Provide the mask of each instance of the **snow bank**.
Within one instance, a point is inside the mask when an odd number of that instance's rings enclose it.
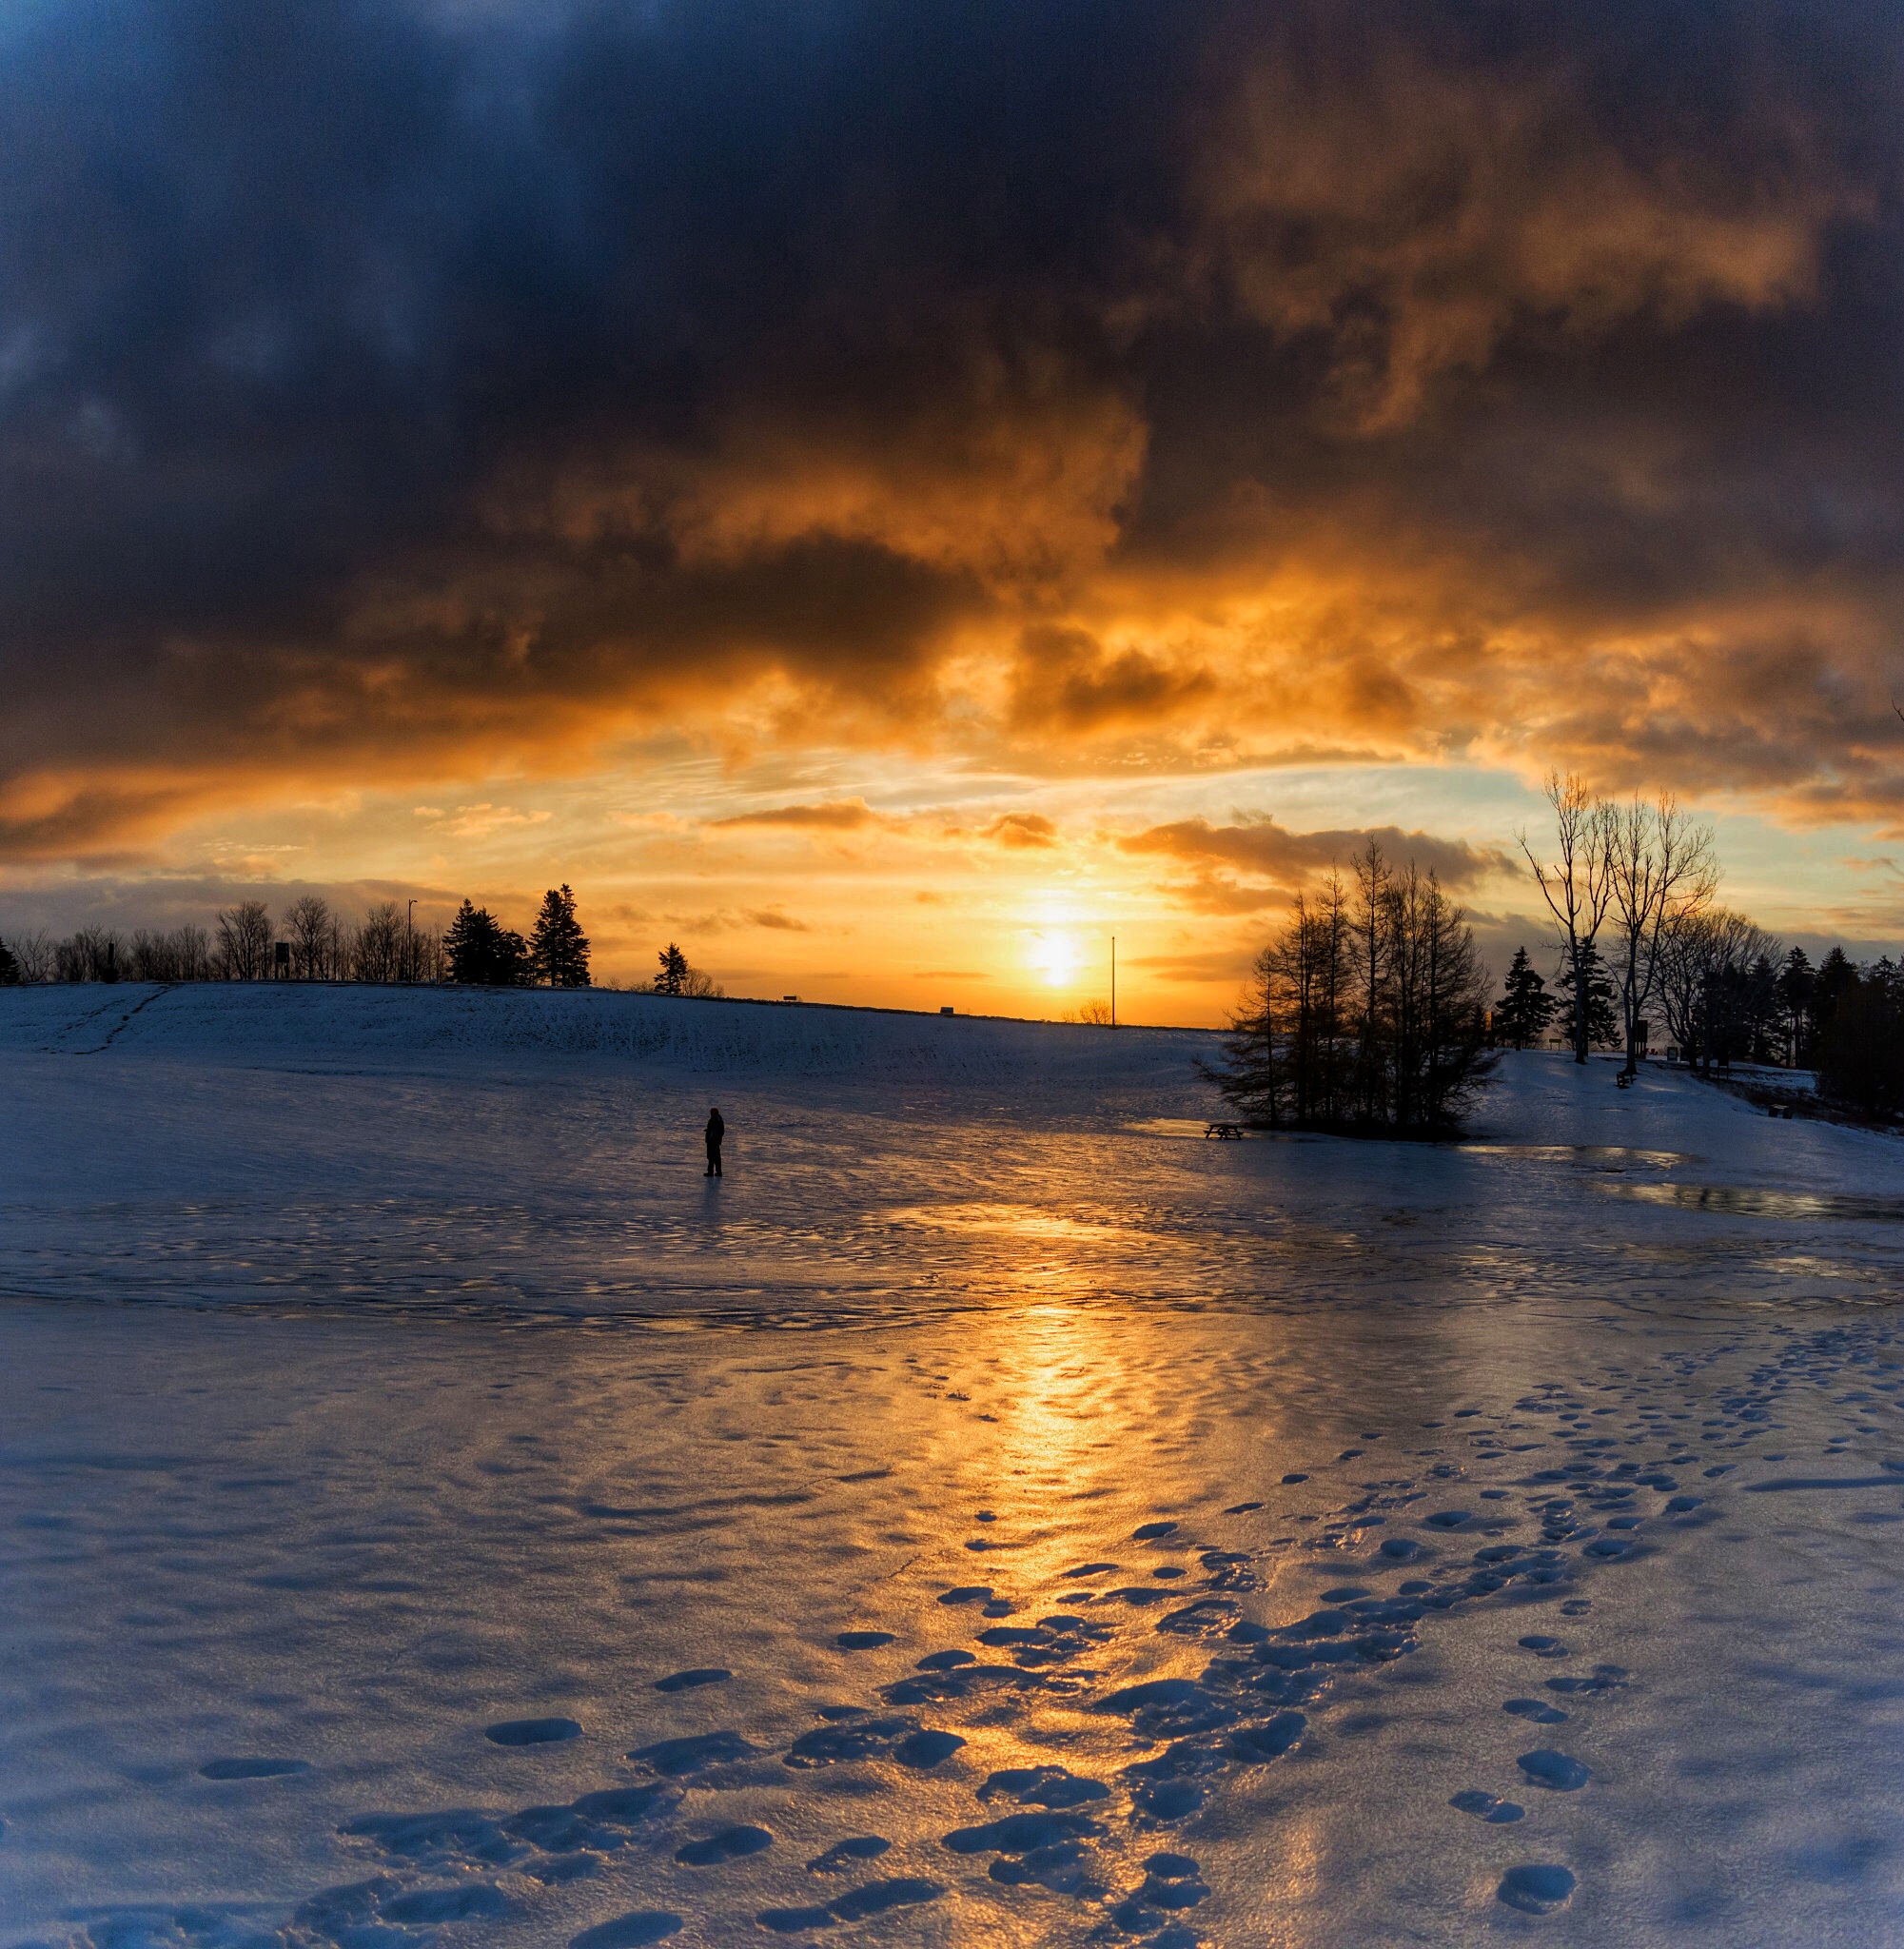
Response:
[[[1014,1082],[1027,1089],[1135,1084],[1166,1074],[1180,1079],[1215,1042],[1209,1032],[1091,1026],[797,1004],[686,999],[606,991],[486,990],[267,983],[35,987],[0,992],[0,1052],[143,1055],[197,1060],[411,1059],[423,1054],[487,1058],[579,1056],[689,1073],[828,1076],[929,1082]]]

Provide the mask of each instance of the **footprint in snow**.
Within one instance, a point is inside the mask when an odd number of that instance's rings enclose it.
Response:
[[[756,1919],[761,1926],[776,1933],[793,1934],[830,1928],[840,1922],[851,1922],[937,1899],[946,1892],[941,1885],[919,1878],[899,1878],[853,1890],[823,1905],[772,1909],[761,1912]]]
[[[199,1767],[200,1776],[210,1781],[226,1782],[254,1781],[292,1776],[311,1771],[310,1762],[300,1759],[255,1756],[215,1758]]]
[[[1577,1883],[1572,1872],[1561,1866],[1551,1864],[1531,1864],[1511,1868],[1502,1879],[1497,1891],[1497,1899],[1503,1903],[1525,1913],[1540,1915],[1550,1913],[1565,1905],[1574,1893]]]
[[[808,1871],[818,1874],[847,1873],[855,1863],[877,1858],[889,1850],[892,1844],[889,1840],[875,1835],[844,1838],[807,1863]]]
[[[734,1674],[726,1668],[704,1667],[688,1669],[675,1673],[655,1682],[654,1689],[665,1693],[672,1693],[729,1682]]]
[[[1554,1791],[1570,1792],[1583,1787],[1591,1778],[1591,1769],[1581,1762],[1553,1749],[1541,1749],[1520,1756],[1517,1762],[1530,1782]]]
[[[765,1829],[751,1825],[736,1825],[681,1846],[675,1854],[676,1861],[697,1867],[717,1865],[762,1852],[773,1845],[773,1836]]]
[[[1519,1805],[1480,1790],[1465,1790],[1451,1797],[1449,1804],[1456,1809],[1493,1824],[1500,1824],[1517,1821],[1524,1817],[1524,1809]]]
[[[671,1912],[645,1910],[632,1913],[583,1931],[571,1939],[568,1949],[642,1949],[677,1932],[683,1925],[682,1918]]]
[[[564,1716],[501,1722],[485,1728],[485,1737],[492,1742],[507,1747],[520,1747],[566,1742],[580,1736],[582,1729],[579,1723]]]

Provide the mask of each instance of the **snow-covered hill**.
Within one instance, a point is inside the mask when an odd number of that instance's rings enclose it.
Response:
[[[73,1053],[98,1052],[213,1060],[272,1060],[467,1055],[510,1065],[515,1058],[580,1055],[689,1074],[875,1077],[920,1082],[1016,1080],[1027,1088],[1129,1084],[1167,1073],[1181,1078],[1215,1042],[1206,1032],[1090,1026],[796,1004],[682,999],[612,991],[484,990],[285,983],[151,985],[127,984],[0,989],[0,1052]]]

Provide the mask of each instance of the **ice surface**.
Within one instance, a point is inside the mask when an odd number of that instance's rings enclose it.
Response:
[[[1514,1057],[1471,1143],[1438,1147],[1290,1139],[1203,1144],[1195,1035],[588,995],[120,988],[0,994],[0,1945],[189,1949],[836,1941],[1022,1943],[1891,1943],[1904,1936],[1904,1802],[1892,1756],[1904,1695],[1904,1346],[1894,1325],[1904,1152],[1880,1136],[1765,1118],[1684,1078]],[[730,1123],[728,1176],[701,1177],[697,1132],[712,1100]]]

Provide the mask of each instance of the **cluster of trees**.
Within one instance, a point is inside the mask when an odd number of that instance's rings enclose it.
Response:
[[[1580,778],[1553,774],[1546,792],[1556,818],[1552,851],[1538,853],[1523,832],[1520,842],[1557,926],[1576,1062],[1584,1063],[1610,1009],[1629,1071],[1637,1066],[1648,1008],[1667,985],[1677,958],[1690,969],[1704,969],[1712,944],[1701,937],[1713,920],[1719,871],[1709,826],[1690,820],[1670,795],[1620,803],[1593,794]]]
[[[722,989],[703,971],[694,968],[677,943],[670,941],[658,956],[658,971],[650,985],[650,992],[659,994],[696,998],[716,998],[723,994]]]
[[[167,933],[87,928],[60,940],[38,932],[0,939],[0,985],[52,982],[259,980],[283,974],[299,980],[523,986],[589,987],[591,944],[578,917],[576,896],[568,885],[546,891],[528,936],[503,925],[490,911],[464,899],[442,934],[414,926],[410,913],[388,901],[372,907],[360,923],[351,924],[319,895],[300,896],[286,908],[277,927],[264,902],[248,899],[218,914],[213,930],[186,925]],[[650,992],[673,996],[716,997],[724,991],[672,940],[659,954]]]
[[[590,943],[578,919],[574,894],[567,885],[546,891],[529,937],[503,926],[493,915],[464,899],[442,939],[447,980],[462,984],[492,986],[544,985],[572,988],[590,986]]]
[[[1871,1115],[1904,1114],[1904,972],[1887,957],[1861,967],[1835,945],[1815,967],[1801,947],[1786,947],[1748,916],[1717,905],[1718,867],[1709,829],[1689,822],[1669,797],[1617,805],[1589,794],[1578,778],[1554,776],[1547,786],[1556,817],[1554,850],[1544,857],[1521,842],[1558,928],[1560,963],[1553,994],[1521,948],[1515,955],[1491,1020],[1496,1040],[1520,1048],[1540,1039],[1556,1018],[1565,1020],[1579,1062],[1595,1047],[1620,1046],[1630,1070],[1659,1022],[1686,1063],[1707,1073],[1737,1061],[1815,1070],[1821,1096]]]
[[[1661,942],[1655,988],[1667,1036],[1689,1065],[1707,1073],[1738,1061],[1816,1071],[1819,1094],[1871,1116],[1904,1113],[1904,970],[1886,957],[1861,967],[1835,945],[1816,966],[1800,946],[1788,949],[1744,915],[1714,907],[1671,929]],[[1519,1049],[1540,1040],[1556,1018],[1575,1021],[1565,959],[1554,994],[1550,992],[1523,948],[1517,951],[1491,1017],[1496,1041]],[[1596,950],[1586,956],[1589,1034],[1593,1047],[1614,1047],[1621,1040],[1615,984]]]
[[[212,931],[187,924],[167,932],[86,928],[59,940],[38,931],[0,940],[0,982],[260,980],[282,973],[299,980],[400,983],[453,981],[512,986],[540,981],[561,987],[589,986],[589,942],[577,918],[574,894],[567,886],[548,891],[527,941],[466,900],[445,934],[416,926],[409,912],[389,901],[372,906],[360,922],[350,922],[319,895],[293,899],[276,927],[264,901],[245,900],[218,914]]]
[[[1209,1073],[1224,1093],[1253,1124],[1370,1133],[1436,1133],[1453,1130],[1489,1076],[1495,1060],[1485,1032],[1486,983],[1471,931],[1432,873],[1423,876],[1412,860],[1396,872],[1372,841],[1346,884],[1334,874],[1315,896],[1298,896],[1288,926],[1258,955],[1243,1007],[1234,1014],[1222,1063]]]
[[[180,982],[265,979],[279,972],[276,952],[280,940],[287,947],[286,973],[302,980],[426,981],[442,978],[442,958],[438,936],[413,926],[407,914],[389,901],[373,906],[360,922],[350,923],[322,897],[308,895],[291,902],[278,930],[263,901],[246,900],[218,914],[212,930],[187,924],[169,931],[86,927],[62,939],[42,931],[12,935],[0,947],[0,982],[109,982],[121,980]]]
[[[1904,971],[1886,957],[1868,967],[1856,968],[1834,950],[1819,965],[1814,979],[1816,990],[1831,990],[1818,999],[1816,1064],[1819,1093],[1828,1099],[1869,1116],[1894,1117],[1904,1112]],[[1834,955],[1841,965],[1834,969]]]

